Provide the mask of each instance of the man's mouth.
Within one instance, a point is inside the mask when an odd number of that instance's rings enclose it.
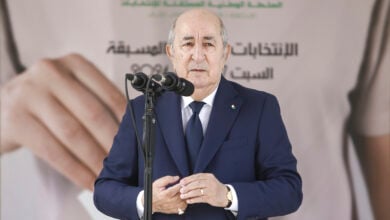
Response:
[[[203,69],[200,69],[194,68],[196,69],[190,69],[190,72],[203,72],[207,70]]]

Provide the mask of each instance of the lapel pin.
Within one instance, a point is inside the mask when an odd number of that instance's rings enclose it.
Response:
[[[231,109],[235,110],[236,108],[236,107],[233,103],[231,106]]]

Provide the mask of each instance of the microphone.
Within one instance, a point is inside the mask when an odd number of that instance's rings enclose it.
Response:
[[[144,93],[145,93],[147,84],[149,79],[149,78],[145,73],[141,72],[138,72],[134,74],[128,73],[126,73],[126,79],[130,81],[133,88]],[[160,85],[152,81],[151,81],[149,85],[149,88],[158,93],[162,93],[162,89]]]
[[[181,78],[179,78],[175,73],[169,72],[167,72],[163,74],[157,74],[153,76],[154,79],[161,84],[164,89],[169,91],[173,91],[180,95],[184,96],[188,96],[192,95],[194,91],[194,87],[192,83],[185,79]]]
[[[139,72],[134,74],[128,73],[126,73],[126,79],[128,79],[133,87],[135,89],[139,91],[144,92],[148,81],[148,77],[145,73],[141,72]]]

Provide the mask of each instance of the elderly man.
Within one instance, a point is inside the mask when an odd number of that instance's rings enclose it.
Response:
[[[171,28],[166,52],[178,76],[187,79],[194,84],[195,90],[191,97],[182,97],[172,92],[166,92],[158,98],[155,108],[157,121],[153,184],[153,219],[265,219],[272,216],[286,215],[298,209],[302,200],[301,179],[296,169],[296,160],[292,153],[291,146],[281,118],[278,102],[275,97],[269,94],[245,88],[223,78],[221,74],[230,53],[230,47],[227,43],[226,31],[222,22],[215,14],[203,9],[186,11],[177,18]],[[122,219],[138,219],[143,216],[143,176],[144,162],[141,148],[136,144],[135,129],[142,131],[142,120],[145,97],[141,96],[132,101],[137,127],[132,127],[129,109],[125,114],[109,154],[105,160],[103,169],[95,184],[94,198],[96,207],[107,215]],[[200,130],[201,135],[194,139],[194,134]]]

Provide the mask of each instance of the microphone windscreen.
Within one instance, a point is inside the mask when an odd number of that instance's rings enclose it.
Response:
[[[180,87],[182,88],[180,92],[181,95],[184,96],[190,96],[192,95],[194,91],[194,87],[192,83],[186,80],[182,80],[181,83],[183,84],[187,84]]]

